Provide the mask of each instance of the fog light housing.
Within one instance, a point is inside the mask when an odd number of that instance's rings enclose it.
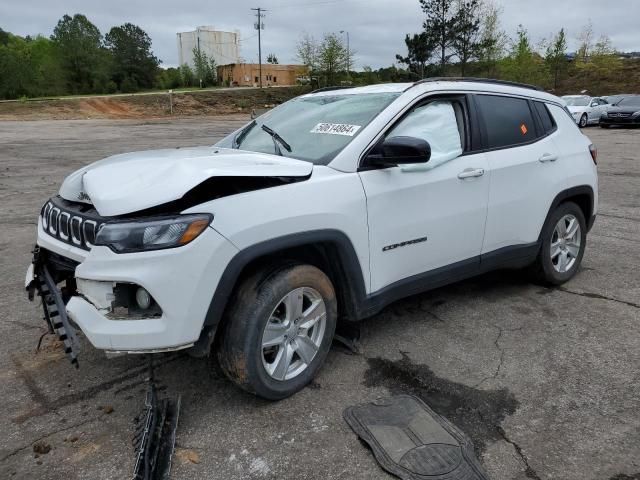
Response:
[[[116,320],[138,320],[161,317],[162,313],[161,308],[148,291],[140,285],[127,283],[118,283],[114,286],[113,291],[115,298],[112,304],[112,310],[108,318]]]
[[[138,307],[143,310],[147,310],[151,306],[152,300],[151,295],[143,287],[139,287],[136,292],[135,297]]]

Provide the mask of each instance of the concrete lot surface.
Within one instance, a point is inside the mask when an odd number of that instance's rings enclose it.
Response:
[[[585,130],[600,149],[600,213],[589,240],[581,271],[573,281],[555,290],[530,284],[517,272],[498,272],[398,302],[364,324],[361,354],[351,356],[336,346],[315,383],[294,397],[278,403],[267,403],[239,391],[218,373],[212,362],[175,354],[160,357],[157,376],[166,394],[183,394],[173,479],[390,479],[341,418],[343,408],[395,392],[415,393],[472,437],[481,460],[492,479],[546,479],[587,480],[640,478],[640,130]],[[71,170],[111,154],[141,149],[208,144],[240,125],[240,119],[200,118],[168,121],[70,121],[0,122],[0,332],[3,340],[0,347],[0,479],[99,479],[130,478],[133,461],[131,445],[132,420],[143,406],[146,370],[142,357],[124,357],[108,360],[83,339],[79,371],[71,368],[56,342],[47,337],[39,354],[34,349],[44,329],[39,305],[27,302],[22,284],[35,238],[35,224],[40,207]]]

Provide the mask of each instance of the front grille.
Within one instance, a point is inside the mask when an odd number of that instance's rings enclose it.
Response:
[[[85,204],[76,204],[66,201],[59,197],[54,197],[43,206],[41,213],[42,228],[49,235],[63,242],[85,250],[89,250],[94,246],[97,233],[104,221],[93,208]]]
[[[609,117],[614,118],[626,118],[631,117],[632,114],[630,113],[611,113],[610,112]]]

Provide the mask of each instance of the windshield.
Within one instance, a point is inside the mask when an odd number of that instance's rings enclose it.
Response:
[[[342,94],[299,97],[288,102],[261,116],[247,126],[218,143],[218,147],[235,148],[248,151],[281,155],[322,165],[326,165],[341,151],[383,110],[401,94],[397,93],[371,93],[369,94]],[[290,149],[283,147],[283,140]]]
[[[566,102],[568,106],[585,106],[589,105],[590,99],[589,97],[563,97],[563,98]]]
[[[640,107],[640,96],[636,96],[638,97],[627,97],[621,100],[617,105],[618,106],[623,107],[627,106]]]

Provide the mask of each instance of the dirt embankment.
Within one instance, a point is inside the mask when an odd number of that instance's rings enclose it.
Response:
[[[258,110],[274,106],[309,91],[307,87],[284,87],[282,88],[248,89],[239,88],[178,93],[172,94],[173,112],[171,114],[170,97],[168,93],[159,93],[124,96],[100,96],[85,98],[73,98],[29,101],[23,102],[0,102],[0,120],[101,119],[121,119],[178,116],[217,115],[248,113],[253,109]]]

